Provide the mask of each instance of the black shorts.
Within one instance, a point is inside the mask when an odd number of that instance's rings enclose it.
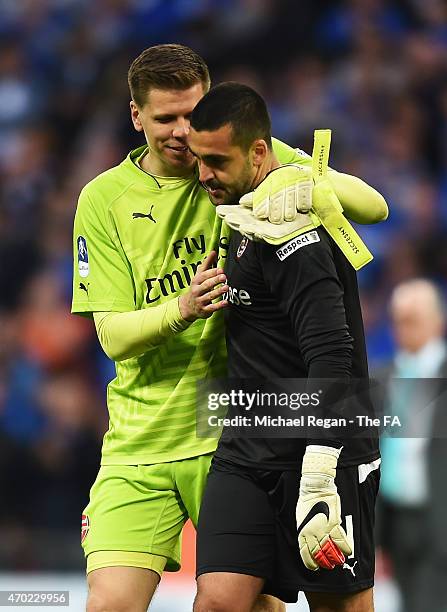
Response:
[[[310,571],[304,566],[299,553],[295,512],[298,495],[300,474],[296,471],[268,471],[242,467],[226,461],[214,459],[209,475],[199,518],[197,544],[197,575],[213,572],[230,572],[255,576],[265,579],[263,592],[276,596],[286,602],[297,602],[298,592],[350,593],[373,587],[375,562],[374,549],[374,511],[380,476],[379,460],[364,467],[358,466],[337,469],[336,483],[341,500],[342,522],[354,544],[353,554],[343,565],[331,570]]]

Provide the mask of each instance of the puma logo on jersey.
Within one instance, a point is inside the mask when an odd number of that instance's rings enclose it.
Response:
[[[356,560],[352,566],[351,566],[347,563],[346,562],[343,564],[342,569],[346,569],[348,570],[352,573],[353,577],[357,577],[356,576],[354,569],[354,568],[357,563],[357,561]]]
[[[132,218],[134,219],[141,218],[147,218],[153,222],[156,223],[156,221],[153,217],[152,215],[152,211],[154,207],[154,205],[152,205],[150,209],[149,213],[145,214],[146,213],[135,212],[132,214]]]
[[[89,283],[88,282],[87,286],[83,283],[81,282],[79,285],[79,289],[80,289],[86,292],[88,297],[88,287]]]

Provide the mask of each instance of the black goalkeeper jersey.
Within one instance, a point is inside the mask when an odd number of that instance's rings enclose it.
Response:
[[[319,228],[301,235],[280,246],[250,241],[236,232],[232,233],[225,271],[229,288],[229,306],[225,312],[229,378],[234,379],[252,379],[265,380],[283,378],[344,379],[348,378],[368,380],[368,370],[363,325],[355,271],[323,228]],[[248,438],[233,436],[230,428],[224,428],[216,453],[217,457],[244,465],[267,469],[297,469],[306,444],[326,442],[294,438]],[[344,439],[339,465],[364,464],[379,457],[378,439],[366,438]]]

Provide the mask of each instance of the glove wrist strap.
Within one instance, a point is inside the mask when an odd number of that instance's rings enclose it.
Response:
[[[332,447],[316,445],[307,446],[302,465],[302,476],[319,474],[331,477],[331,478],[335,479],[337,464],[342,448],[338,449]]]

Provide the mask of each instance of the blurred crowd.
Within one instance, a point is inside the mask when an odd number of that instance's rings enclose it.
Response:
[[[141,134],[133,133],[128,110],[127,70],[132,59],[145,47],[162,42],[179,42],[193,47],[209,64],[213,81],[238,80],[254,86],[267,100],[272,118],[274,135],[311,153],[314,128],[330,127],[333,131],[331,166],[363,178],[385,196],[391,212],[387,223],[360,230],[376,259],[359,274],[370,361],[374,364],[391,359],[395,349],[387,305],[394,286],[410,278],[427,277],[444,292],[447,280],[447,7],[443,0],[301,0],[79,0],[0,0],[0,488],[3,502],[0,506],[0,569],[70,569],[83,567],[78,546],[79,516],[98,467],[102,434],[107,426],[104,385],[114,376],[113,364],[101,353],[91,321],[70,315],[72,249],[71,230],[78,194],[83,185],[103,170],[120,162],[130,149],[142,144]]]

